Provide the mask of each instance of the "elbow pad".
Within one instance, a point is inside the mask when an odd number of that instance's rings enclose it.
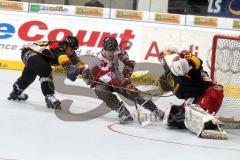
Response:
[[[66,55],[60,55],[58,58],[58,60],[59,64],[63,66],[67,64],[71,64],[71,62],[68,56]]]

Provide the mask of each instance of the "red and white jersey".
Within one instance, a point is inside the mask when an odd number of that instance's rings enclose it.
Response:
[[[106,83],[111,83],[114,78],[117,78],[121,80],[124,80],[123,74],[119,71],[119,60],[123,62],[128,59],[129,59],[129,57],[126,51],[120,48],[118,48],[114,53],[113,59],[111,60],[107,59],[102,53],[104,51],[99,52],[96,56],[96,63],[92,65],[91,69],[93,74],[93,79],[96,81],[100,81]]]

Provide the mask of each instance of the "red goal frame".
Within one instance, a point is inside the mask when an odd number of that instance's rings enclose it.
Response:
[[[234,40],[240,41],[240,36],[236,37],[238,36],[234,36],[220,35],[216,35],[213,37],[212,46],[211,62],[210,71],[210,75],[211,79],[215,80],[214,79],[214,75],[215,65],[216,55],[217,45],[218,39]]]

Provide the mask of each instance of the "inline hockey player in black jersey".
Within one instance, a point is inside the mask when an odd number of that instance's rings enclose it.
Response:
[[[33,82],[38,74],[42,92],[45,97],[45,101],[48,108],[59,109],[61,108],[61,103],[54,95],[54,85],[52,75],[52,71],[51,66],[56,66],[61,65],[66,72],[67,76],[71,81],[75,81],[77,77],[84,69],[84,65],[81,60],[77,56],[75,50],[79,48],[78,41],[76,37],[70,35],[66,37],[63,41],[46,41],[33,43],[24,45],[22,49],[21,59],[25,65],[21,77],[17,79],[17,80],[13,85],[13,89],[8,98],[10,100],[19,100],[24,101],[28,99],[28,95],[22,92]]]

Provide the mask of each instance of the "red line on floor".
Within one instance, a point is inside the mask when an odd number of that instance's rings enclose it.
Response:
[[[112,131],[116,133],[122,134],[123,135],[132,137],[146,140],[155,141],[165,143],[179,145],[186,146],[195,147],[207,149],[215,149],[219,150],[234,151],[240,152],[240,149],[227,148],[215,147],[208,146],[198,145],[183,143],[171,141],[162,140],[160,139],[156,139],[144,137],[134,135],[128,134],[130,133],[125,133],[121,131],[119,131],[113,128],[113,126],[120,124],[118,123],[115,123],[107,125],[107,128]]]

